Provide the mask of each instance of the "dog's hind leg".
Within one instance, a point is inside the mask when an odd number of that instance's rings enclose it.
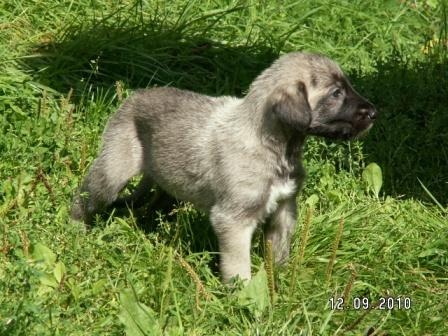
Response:
[[[134,175],[141,174],[143,158],[143,150],[139,140],[132,126],[128,124],[109,125],[105,133],[103,141],[103,147],[99,155],[92,164],[90,170],[73,202],[71,213],[71,217],[77,220],[81,220],[89,224],[92,220],[94,215],[115,201],[119,192]]]

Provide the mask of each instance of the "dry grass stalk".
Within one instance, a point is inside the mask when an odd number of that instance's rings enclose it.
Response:
[[[4,225],[3,230],[4,232],[3,237],[3,243],[1,248],[0,249],[3,255],[5,255],[10,251],[11,247],[8,240],[7,235],[8,237],[8,229],[7,225]]]
[[[22,244],[23,252],[25,256],[25,257],[29,257],[29,252],[30,244],[29,240],[25,231],[21,230],[20,231],[21,240]]]
[[[348,282],[344,290],[343,296],[344,302],[347,302],[348,298],[349,299],[352,288],[357,275],[355,268],[353,264],[350,264],[349,267],[351,271],[351,274]]]
[[[199,310],[200,309],[199,300],[200,293],[206,300],[211,300],[211,295],[207,292],[198,275],[194,270],[192,266],[179,254],[177,254],[177,259],[178,259],[181,266],[185,269],[192,279],[196,286],[196,306]]]
[[[118,100],[121,101],[123,100],[123,87],[121,81],[118,81],[118,79],[115,83],[115,87]]]
[[[267,277],[269,292],[271,303],[273,306],[275,299],[275,294],[274,273],[274,269],[272,245],[272,241],[271,240],[267,240],[265,244],[265,270],[266,268]]]
[[[65,147],[67,147],[70,140],[70,135],[73,124],[73,114],[75,107],[73,106],[75,105],[70,103],[73,93],[73,88],[70,88],[69,93],[68,91],[67,97],[63,97],[61,100],[61,111],[67,113],[65,120],[64,135],[65,133]]]
[[[312,220],[313,210],[312,208],[307,208],[307,210],[304,225],[302,229],[299,241],[299,251],[296,257],[293,261],[292,276],[290,286],[290,298],[292,298],[293,291],[295,287],[296,277],[298,270],[302,263],[307,242],[309,233],[311,220]]]
[[[339,222],[338,230],[336,235],[332,249],[332,253],[329,262],[327,269],[326,278],[326,280],[328,283],[331,279],[332,272],[334,264],[336,257],[336,253],[339,245],[343,230],[343,228],[344,220],[342,216]]]
[[[43,184],[47,190],[50,196],[51,201],[54,206],[56,205],[56,200],[55,198],[53,189],[43,171],[42,168],[39,168],[37,175],[37,180],[43,183]]]

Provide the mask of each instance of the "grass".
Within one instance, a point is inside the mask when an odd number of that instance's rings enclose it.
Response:
[[[448,331],[448,242],[445,235],[448,229],[448,121],[447,4],[442,1],[296,1],[270,2],[244,1],[139,1],[10,1],[0,6],[0,335],[158,335],[344,335],[446,335]],[[105,121],[137,86],[171,85],[215,95],[242,95],[254,77],[281,53],[303,49],[321,52],[337,60],[349,74],[356,88],[375,103],[382,115],[366,139],[348,144],[309,139],[305,159],[309,179],[299,199],[300,215],[289,264],[265,273],[262,239],[254,239],[253,259],[254,279],[247,287],[228,288],[219,282],[217,271],[216,241],[205,217],[187,204],[177,204],[171,213],[160,211],[151,220],[137,212],[125,215],[109,213],[89,232],[68,219],[70,200],[96,153]],[[359,297],[375,302],[384,297],[410,297],[411,308],[383,310],[330,310],[329,298],[345,298],[352,307]],[[382,168],[382,188],[377,198],[362,173],[372,161]]]

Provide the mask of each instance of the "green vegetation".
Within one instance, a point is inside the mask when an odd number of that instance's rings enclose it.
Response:
[[[419,1],[254,1],[214,0],[117,2],[102,0],[59,1],[13,0],[0,4],[0,335],[9,335],[171,335],[448,335],[448,52],[448,6],[443,0]],[[97,152],[104,123],[134,88],[158,85],[170,85],[215,95],[243,95],[252,79],[281,53],[296,50],[310,50],[324,53],[337,60],[351,77],[355,87],[375,104],[382,115],[366,139],[348,144],[309,139],[305,160],[309,178],[299,199],[300,217],[289,265],[274,269],[274,289],[271,272],[266,272],[261,234],[254,239],[253,261],[255,278],[246,288],[222,286],[217,273],[216,241],[205,217],[187,204],[177,204],[172,212],[160,212],[150,218],[141,211],[122,215],[110,212],[89,232],[67,216],[72,196]],[[329,298],[344,298],[353,306],[361,298],[368,298],[372,304],[388,296],[402,299],[390,310],[330,310]],[[411,298],[411,309],[404,309],[404,297]]]

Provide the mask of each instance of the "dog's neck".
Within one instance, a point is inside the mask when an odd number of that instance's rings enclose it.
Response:
[[[254,99],[254,96],[249,95],[242,100],[242,109],[244,116],[250,124],[255,126],[255,131],[262,144],[275,153],[292,164],[298,161],[302,151],[303,146],[306,140],[306,134],[284,124],[266,108],[266,106],[259,103],[261,99]]]

